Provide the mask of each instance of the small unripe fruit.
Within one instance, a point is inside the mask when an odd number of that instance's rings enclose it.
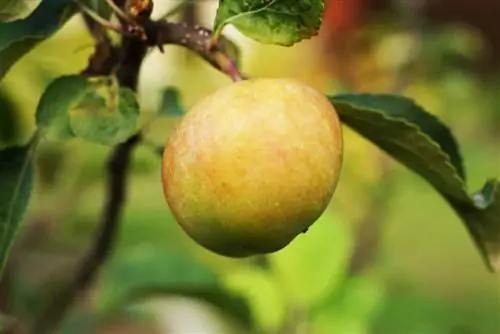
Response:
[[[336,188],[342,164],[343,147],[341,126],[335,109],[323,94],[293,79],[275,79],[261,78],[237,82],[221,89],[198,102],[190,109],[167,142],[163,156],[162,169],[163,189],[168,204],[176,220],[187,234],[199,244],[216,253],[232,257],[242,257],[273,252],[281,249],[291,242],[298,234],[307,230],[321,215],[327,207]]]

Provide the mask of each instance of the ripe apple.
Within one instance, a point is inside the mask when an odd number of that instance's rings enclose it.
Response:
[[[306,231],[323,213],[330,201],[336,188],[342,164],[343,146],[341,125],[335,109],[322,93],[294,79],[282,78],[260,78],[240,81],[222,88],[198,102],[189,110],[166,143],[162,161],[162,174],[163,188],[166,200],[175,218],[184,231],[199,244],[216,253],[230,257],[242,257],[273,252],[282,249],[299,234]]]

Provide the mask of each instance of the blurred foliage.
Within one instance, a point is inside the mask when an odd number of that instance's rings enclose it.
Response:
[[[180,100],[181,100],[180,94],[178,90],[174,87],[168,87],[164,90],[161,105],[159,109],[159,114],[167,116],[182,116],[185,112],[185,111]]]
[[[8,145],[12,143],[16,140],[20,125],[19,122],[19,114],[17,110],[16,112],[16,107],[9,96],[2,91],[0,91],[0,111],[1,109],[0,118],[0,147]]]
[[[40,4],[41,0],[0,0],[0,21],[11,21],[24,18],[34,11],[39,4]]]
[[[63,324],[62,333],[114,332],[111,325],[136,324],[140,333],[157,330],[179,315],[166,312],[162,306],[146,307],[139,312],[133,306],[141,302],[159,298],[173,305],[179,303],[169,297],[180,294],[214,308],[209,326],[216,333],[246,333],[243,323],[254,320],[257,333],[279,333],[287,323],[299,321],[313,333],[378,334],[409,334],[498,333],[498,295],[499,279],[487,273],[459,219],[430,186],[401,166],[390,164],[395,187],[383,219],[380,248],[373,250],[376,260],[357,276],[349,276],[348,266],[356,240],[355,229],[362,217],[372,217],[365,211],[374,194],[384,187],[378,152],[371,144],[346,128],[344,169],[339,187],[327,212],[306,235],[298,237],[289,247],[266,258],[267,267],[256,266],[255,262],[223,258],[202,249],[186,236],[174,221],[165,202],[160,182],[160,161],[152,147],[140,147],[134,157],[128,200],[115,254],[106,265],[96,286]],[[14,247],[12,264],[7,267],[12,314],[28,317],[51,296],[51,291],[71,269],[92,239],[104,200],[104,162],[111,149],[97,144],[75,140],[59,145],[45,141],[38,152],[34,199],[19,240]],[[484,175],[500,175],[499,143],[500,139],[500,74],[492,73],[491,77],[479,77],[463,65],[473,61],[482,48],[480,38],[465,27],[429,27],[422,39],[422,50],[414,76],[404,93],[416,100],[451,126],[462,144],[463,155],[467,156],[468,186],[475,189],[482,185]],[[26,142],[34,126],[34,114],[40,95],[53,78],[81,70],[91,50],[89,37],[78,20],[71,20],[65,28],[13,66],[0,86],[0,141]],[[183,52],[176,47],[169,47],[164,55],[150,54],[141,74],[140,102],[143,121],[158,113],[167,86],[177,87],[183,109],[229,81],[199,59],[186,66],[182,59]],[[243,70],[251,75],[298,77],[314,86],[335,93],[343,90],[342,81],[333,68],[336,60],[331,58],[320,60],[317,38],[288,48],[256,44],[239,35],[242,44]],[[365,33],[370,43],[340,65],[351,68],[356,88],[366,91],[386,91],[393,81],[400,64],[406,63],[413,55],[399,52],[407,36],[393,27],[373,29],[367,25]],[[177,97],[174,93],[171,109],[162,109],[167,114],[148,125],[148,143],[161,146],[178,120]],[[248,302],[247,306],[240,304],[240,297]],[[228,325],[220,327],[218,320]]]

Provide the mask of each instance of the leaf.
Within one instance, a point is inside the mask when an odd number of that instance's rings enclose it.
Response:
[[[311,38],[317,34],[321,24],[324,10],[324,0],[220,0],[214,24],[214,37],[217,38],[221,35],[223,27],[228,24],[232,24],[241,32],[246,36],[262,43],[286,46],[290,46],[304,39]]]
[[[176,253],[170,250],[160,249],[152,247],[138,248],[119,257],[109,264],[102,276],[98,305],[109,312],[121,307],[125,304],[145,298],[160,295],[181,295],[205,301],[215,306],[239,320],[245,325],[250,326],[251,322],[250,312],[244,300],[238,296],[225,290],[218,277],[211,269],[184,254]]]
[[[23,217],[29,203],[33,185],[34,173],[33,158],[34,152],[38,143],[38,134],[36,134],[28,144],[24,146],[13,146],[0,151],[0,271],[3,270],[21,220]]]
[[[43,135],[51,138],[62,139],[66,139],[71,138],[75,135],[69,125],[69,110],[82,101],[92,89],[90,82],[84,77],[76,75],[71,75],[67,76],[61,76],[50,83],[44,92],[37,107],[36,114],[36,123],[39,129],[41,129]]]
[[[20,113],[18,112],[17,107],[7,94],[0,90],[0,149],[4,147],[9,146],[15,143],[20,135],[21,127]]]
[[[273,267],[273,271],[280,279],[281,287],[285,292],[288,300],[297,306],[307,308],[316,304],[341,285],[345,276],[352,249],[352,238],[347,224],[327,210],[308,230],[305,234],[299,236],[286,247],[278,252],[269,255],[269,259]],[[290,281],[289,277],[295,278]]]
[[[256,327],[260,329],[259,333],[278,333],[283,324],[286,320],[287,314],[287,302],[283,296],[280,283],[268,270],[264,270],[255,266],[244,266],[228,272],[223,279],[227,289],[244,296],[250,308]]]
[[[482,191],[471,196],[467,193],[465,173],[457,144],[450,130],[435,117],[429,114],[412,100],[401,96],[382,94],[349,94],[334,96],[330,98],[343,123],[371,141],[394,158],[428,181],[447,201],[462,219],[466,226],[488,267],[495,271],[500,269],[500,193],[498,181],[490,180]]]
[[[75,9],[73,0],[43,0],[41,4],[26,18],[10,22],[0,22],[0,80],[4,77],[12,65],[41,42],[48,38],[58,31],[69,19],[75,13]]]
[[[350,278],[344,281],[342,287],[333,293],[326,296],[324,302],[319,305],[315,305],[314,309],[310,313],[311,322],[314,324],[315,333],[334,333],[338,334],[367,333],[371,325],[381,311],[385,309],[386,293],[383,279],[374,275],[365,275]]]
[[[37,107],[36,118],[37,126],[41,129],[44,136],[56,139],[69,139],[75,137],[102,144],[113,145],[124,141],[135,132],[138,120],[139,106],[133,91],[127,88],[117,87],[109,87],[99,82],[94,82],[82,76],[76,75],[69,75],[60,77],[51,82],[43,94]]]
[[[185,111],[181,104],[180,97],[180,92],[174,87],[169,87],[164,90],[163,95],[161,106],[159,112],[160,115],[165,116],[179,116],[184,115]]]
[[[31,14],[36,8],[40,4],[41,0],[0,0],[0,22],[7,22],[24,18]]]
[[[133,134],[137,131],[137,126],[139,114],[139,106],[133,91],[127,88],[120,88],[115,101],[107,102],[106,99],[95,91],[90,91],[79,105],[71,111],[70,126],[75,136],[89,141],[106,145],[115,145],[125,141]],[[115,98],[111,97],[112,101]]]
[[[348,102],[354,100],[365,108],[380,110],[384,110],[384,114],[392,118],[401,119],[416,125],[421,128],[421,131],[431,138],[435,142],[439,145],[444,152],[449,156],[452,164],[462,179],[465,179],[465,173],[457,142],[455,140],[450,130],[435,116],[426,112],[419,106],[412,101],[401,96],[389,95],[376,95],[361,94],[357,95],[342,95],[334,97],[336,101],[341,101],[344,99]]]

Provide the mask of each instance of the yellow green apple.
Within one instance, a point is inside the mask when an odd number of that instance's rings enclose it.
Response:
[[[322,214],[329,204],[337,185],[342,164],[343,146],[341,125],[336,111],[324,94],[298,80],[287,78],[256,78],[233,83],[218,90],[194,104],[183,118],[167,141],[162,161],[162,179],[165,198],[178,224],[197,243],[218,254],[231,257],[243,257],[274,252],[283,248],[301,233],[306,231]]]

